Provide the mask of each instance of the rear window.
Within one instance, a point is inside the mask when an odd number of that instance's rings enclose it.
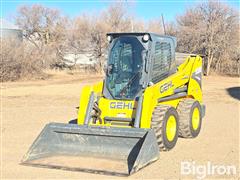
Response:
[[[155,83],[159,81],[160,81],[163,76],[168,74],[171,63],[172,55],[171,51],[171,47],[170,43],[166,42],[156,42],[155,46],[155,50],[153,62],[152,73],[152,82]]]

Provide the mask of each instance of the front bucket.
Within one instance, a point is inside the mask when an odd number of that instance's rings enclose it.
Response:
[[[128,128],[113,128],[105,127],[81,126],[74,124],[51,123],[46,126],[34,142],[27,153],[22,160],[22,164],[27,165],[46,167],[78,171],[83,171],[95,173],[101,173],[115,175],[129,175],[150,163],[158,159],[159,155],[159,150],[156,138],[154,132],[150,129]]]

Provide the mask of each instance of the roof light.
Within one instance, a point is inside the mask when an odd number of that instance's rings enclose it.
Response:
[[[146,42],[150,39],[149,34],[144,34],[143,38],[142,38],[144,42]]]
[[[111,42],[112,40],[112,36],[108,35],[107,38],[108,42]]]

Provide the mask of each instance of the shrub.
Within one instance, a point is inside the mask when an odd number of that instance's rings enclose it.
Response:
[[[40,56],[35,48],[28,47],[25,43],[12,40],[3,40],[2,43],[2,47],[0,53],[1,53],[0,72],[1,80],[4,81],[14,81],[20,79],[24,79],[35,78],[36,76],[41,77],[44,75],[42,71],[43,67],[42,61]]]

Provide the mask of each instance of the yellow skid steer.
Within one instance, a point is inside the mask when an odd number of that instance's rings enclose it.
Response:
[[[197,55],[189,55],[181,65],[176,65],[175,57],[176,39],[170,36],[164,36],[151,33],[110,33],[106,35],[109,42],[108,60],[106,67],[106,75],[104,80],[93,85],[84,87],[81,93],[77,122],[74,124],[52,123],[47,124],[30,148],[24,157],[21,163],[27,165],[63,169],[68,170],[81,171],[114,175],[129,175],[137,171],[143,167],[158,159],[159,155],[159,151],[167,151],[172,149],[176,144],[178,136],[185,138],[194,138],[199,134],[205,110],[202,100],[202,58]]]

